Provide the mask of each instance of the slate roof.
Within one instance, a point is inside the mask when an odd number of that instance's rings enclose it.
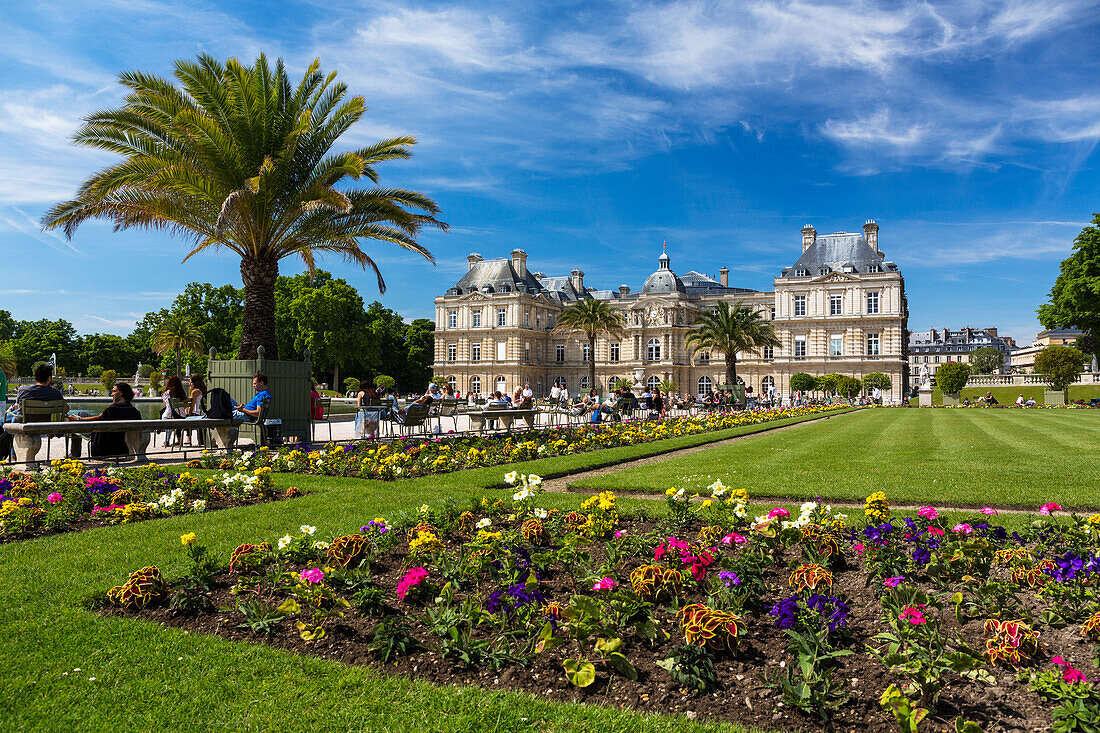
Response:
[[[476,262],[472,268],[452,287],[448,294],[464,295],[474,291],[485,292],[486,287],[491,288],[490,292],[500,292],[506,288],[514,291],[522,288],[529,292],[537,292],[542,289],[539,280],[529,271],[525,278],[520,278],[512,266],[511,260],[501,258]]]
[[[885,261],[884,256],[869,245],[862,234],[856,234],[840,232],[826,235],[818,235],[814,243],[800,257],[792,267],[782,269],[781,277],[790,277],[800,270],[805,270],[809,276],[819,276],[823,267],[833,271],[844,272],[847,265],[858,273],[868,273],[872,265],[878,265],[882,271],[897,271],[895,263]]]

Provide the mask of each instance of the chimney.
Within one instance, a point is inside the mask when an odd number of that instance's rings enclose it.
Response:
[[[987,327],[985,330],[990,336],[995,338],[998,337],[998,331],[997,327]]]
[[[809,247],[813,245],[816,240],[817,233],[813,226],[808,224],[801,230],[802,236],[802,242],[803,252],[805,252]]]
[[[511,252],[511,258],[512,266],[520,280],[525,279],[527,274],[526,265],[527,255],[525,251],[517,248]]]
[[[483,259],[481,255],[476,253],[472,253],[467,257],[468,263],[468,271],[472,270],[477,263],[482,261]]]
[[[729,269],[724,266],[719,270],[720,280],[720,284],[724,287],[728,287],[728,279]]]
[[[877,252],[880,252],[878,242],[878,235],[879,227],[872,218],[865,222],[863,228],[866,242],[870,246]]]
[[[574,290],[579,293],[584,293],[584,288],[583,279],[584,273],[578,269],[574,269],[571,273],[571,283]]]
[[[624,284],[619,286],[618,291],[620,295],[620,298],[625,297],[630,291],[630,287]]]

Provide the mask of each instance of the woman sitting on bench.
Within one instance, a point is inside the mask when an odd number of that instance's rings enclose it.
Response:
[[[127,383],[117,382],[110,393],[113,401],[101,414],[85,417],[71,415],[67,418],[72,421],[107,420],[142,420],[140,412],[130,403],[134,396],[133,389]],[[120,456],[129,454],[124,432],[92,433],[90,443],[89,454],[93,457]]]

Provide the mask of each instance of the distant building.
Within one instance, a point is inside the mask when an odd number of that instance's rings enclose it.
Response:
[[[1039,332],[1031,345],[1017,349],[1012,353],[1010,366],[1013,371],[1024,373],[1033,372],[1036,355],[1046,347],[1052,345],[1060,345],[1073,346],[1075,341],[1084,334],[1080,330],[1073,328],[1065,329],[1050,329]]]
[[[722,267],[717,280],[694,271],[677,276],[666,251],[659,255],[659,266],[636,292],[624,284],[613,290],[588,287],[579,268],[562,277],[529,270],[526,251],[516,248],[509,258],[486,260],[476,253],[468,256],[468,272],[436,300],[436,346],[434,372],[465,394],[511,390],[527,381],[538,394],[546,394],[554,383],[566,385],[571,392],[588,391],[588,359],[596,359],[598,388],[602,392],[618,378],[635,378],[650,387],[668,379],[677,384],[681,393],[704,394],[725,381],[723,356],[702,352],[689,359],[685,334],[700,316],[721,302],[751,304],[773,323],[782,347],[737,355],[737,378],[759,395],[774,386],[779,394],[789,394],[789,378],[798,371],[818,375],[838,373],[859,378],[870,372],[885,372],[893,383],[885,398],[900,400],[907,389],[907,307],[903,277],[894,263],[886,260],[878,245],[878,224],[868,220],[860,234],[842,232],[820,236],[811,225],[802,229],[802,255],[774,279],[774,291],[764,292],[729,286],[729,269]],[[598,337],[595,354],[589,354],[587,341],[551,332],[562,309],[583,298],[604,299],[623,311],[626,327],[623,338]]]
[[[935,373],[935,365],[951,362],[968,363],[970,353],[980,348],[990,347],[998,349],[1004,355],[1002,372],[1007,370],[1015,342],[1009,337],[1000,337],[996,327],[980,328],[965,327],[957,330],[945,329],[931,329],[925,332],[911,332],[909,336],[909,355],[911,371],[916,374],[922,364],[928,364],[930,373]]]

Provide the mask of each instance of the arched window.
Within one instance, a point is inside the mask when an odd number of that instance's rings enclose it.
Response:
[[[709,394],[712,388],[712,381],[710,377],[706,376],[703,376],[698,379],[697,395],[701,398]]]
[[[496,381],[496,390],[502,393],[502,394],[507,392],[507,386],[505,377],[499,375]]]
[[[457,381],[455,377],[451,376],[452,377],[447,377],[447,383],[450,388],[452,392],[457,391]]]
[[[761,391],[763,395],[769,395],[771,391],[775,386],[775,381],[773,377],[769,375],[764,377],[761,382]]]
[[[661,384],[661,380],[658,376],[652,376],[647,379],[646,383],[647,389],[651,392]]]
[[[661,357],[661,349],[660,340],[656,338],[648,340],[647,351],[647,361],[660,361]]]
[[[560,388],[566,386],[566,381],[564,377],[558,377],[555,379],[554,384]]]
[[[476,376],[471,378],[470,383],[470,392],[477,394],[481,392],[481,378]]]
[[[610,377],[608,380],[608,392],[609,394],[615,391],[615,385],[618,380],[618,377]]]
[[[589,387],[589,379],[586,375],[580,379],[580,387],[582,391],[588,391]]]

